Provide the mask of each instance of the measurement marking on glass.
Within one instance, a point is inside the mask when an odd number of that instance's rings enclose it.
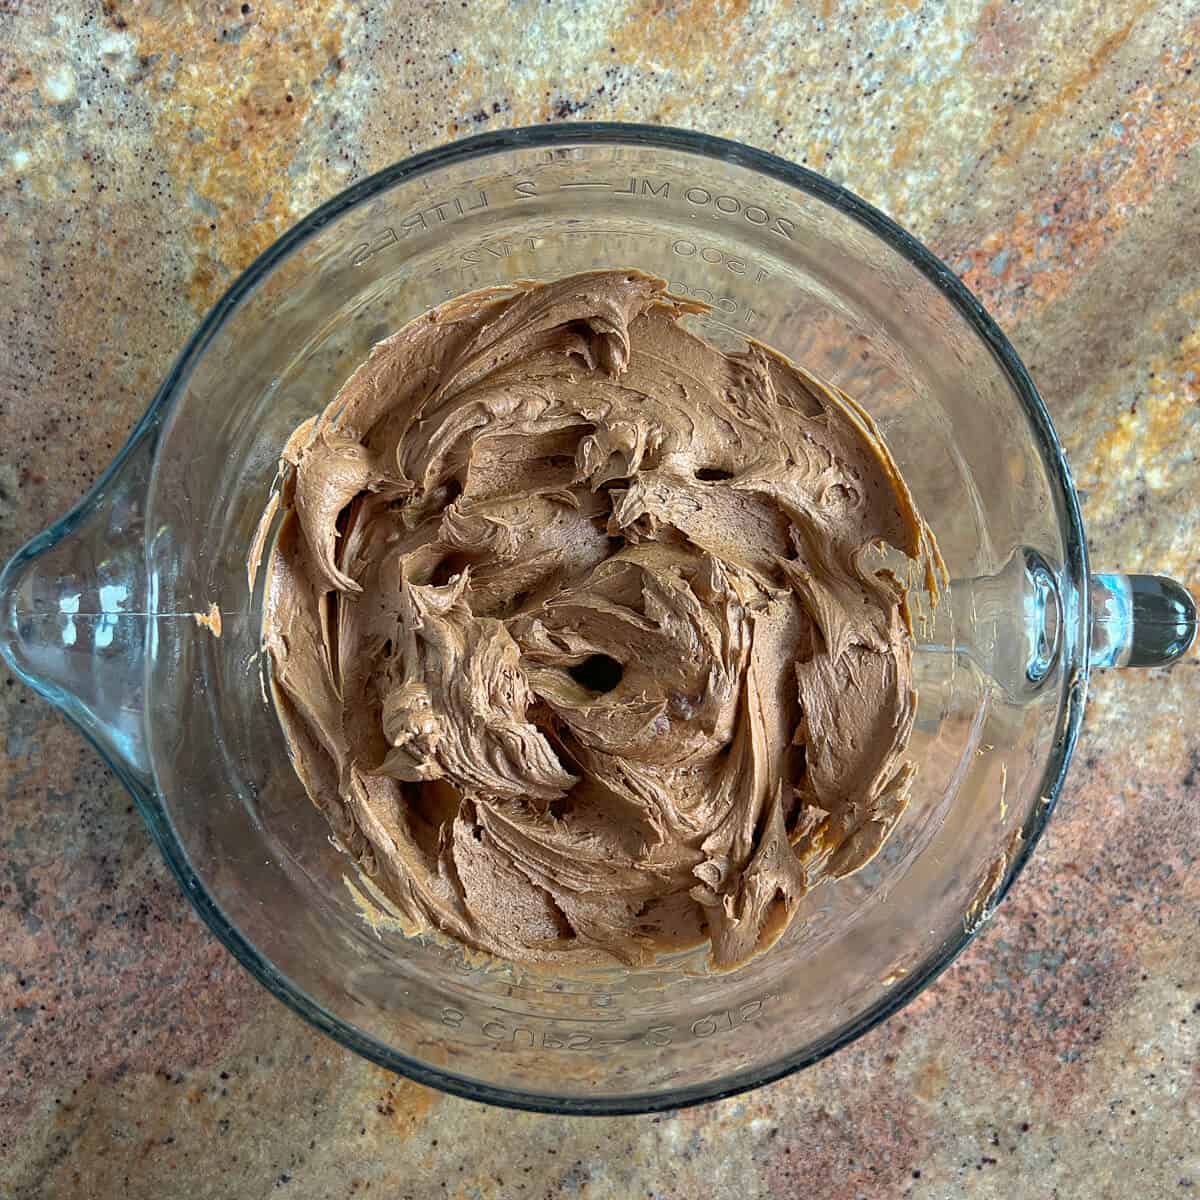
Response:
[[[455,221],[489,206],[488,196],[482,188],[408,213],[395,223],[373,234],[370,239],[353,247],[350,252],[351,266],[361,266],[377,254],[398,243],[416,231],[428,231],[431,226]]]
[[[590,189],[610,190],[616,195],[642,199],[671,201],[673,188],[677,204],[681,194],[684,202],[694,210],[709,208],[726,217],[740,217],[751,224],[765,228],[771,233],[793,241],[796,223],[787,218],[775,216],[764,206],[727,193],[716,193],[705,187],[693,184],[680,193],[678,181],[631,176],[620,186],[610,181],[558,181],[557,190]],[[539,195],[539,181],[531,179],[516,181],[512,186],[516,198],[533,198]]]
[[[605,190],[616,196],[658,208],[662,201],[676,208],[685,207],[692,218],[702,213],[715,219],[740,219],[782,238],[793,241],[796,227],[791,219],[775,215],[762,205],[732,194],[716,192],[695,183],[683,188],[678,180],[629,176],[619,180],[568,180],[551,182],[545,186],[562,190]],[[391,224],[369,234],[367,239],[350,248],[349,254],[351,266],[362,266],[378,254],[395,246],[414,234],[426,233],[443,224],[460,220],[492,206],[492,198],[480,187],[410,211]],[[543,184],[538,179],[525,179],[512,182],[512,199],[539,198]],[[712,250],[681,238],[672,249],[682,256],[698,252],[705,261],[712,262]],[[741,273],[737,259],[729,258],[724,264],[735,273]],[[625,231],[596,231],[637,236],[656,236]]]
[[[753,282],[760,283],[769,278],[769,272],[746,259],[733,255],[718,247],[700,244],[684,237],[672,242],[671,248],[673,253],[682,258],[697,257],[708,265],[721,266],[734,275],[751,277],[749,272],[753,271]]]
[[[557,1022],[583,1023],[590,1025],[606,1023],[621,1023],[622,1017],[571,1017],[545,1013],[541,1014],[510,1009],[502,1006],[489,1005],[489,1010],[523,1018],[552,1023]]]
[[[769,994],[742,1003],[735,1007],[710,1013],[683,1024],[670,1023],[651,1026],[627,1038],[605,1039],[583,1032],[554,1032],[555,1023],[566,1021],[592,1024],[619,1023],[619,1019],[601,1019],[567,1018],[521,1012],[490,1006],[494,1012],[520,1017],[535,1024],[513,1026],[497,1019],[471,1021],[466,1012],[452,1006],[443,1007],[440,1014],[441,1024],[460,1031],[474,1024],[486,1039],[496,1044],[536,1049],[575,1051],[629,1045],[639,1042],[643,1045],[660,1048],[691,1039],[704,1040],[739,1030],[754,1023],[762,1015],[765,1005],[775,997]]]
[[[704,323],[718,327],[736,335],[740,337],[744,337],[747,331],[715,319],[710,316],[700,316]]]

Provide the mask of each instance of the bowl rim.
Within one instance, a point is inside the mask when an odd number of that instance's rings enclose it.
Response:
[[[240,275],[197,326],[120,453],[83,503],[35,541],[51,545],[74,526],[142,439],[168,415],[197,361],[242,300],[293,251],[338,216],[400,183],[455,164],[501,152],[583,144],[633,144],[683,152],[738,165],[813,196],[862,225],[914,265],[953,306],[993,354],[1022,407],[1055,493],[1066,556],[1062,567],[1070,597],[1063,644],[1065,682],[1040,792],[1044,802],[1034,807],[1022,830],[1023,840],[989,906],[988,916],[1005,896],[1032,853],[1054,809],[1079,732],[1086,694],[1089,639],[1088,557],[1077,497],[1063,449],[1041,396],[1012,345],[965,284],[929,250],[887,216],[843,186],[766,151],[720,137],[684,129],[615,122],[576,122],[515,128],[479,134],[412,155],[352,185],[307,215],[259,255]],[[336,1017],[275,968],[229,920],[193,870],[152,783],[113,756],[83,730],[132,794],[161,853],[199,916],[236,959],[275,997],[323,1033],[364,1058],[415,1081],[461,1097],[516,1109],[574,1115],[640,1114],[681,1108],[721,1099],[770,1083],[820,1061],[894,1015],[945,970],[977,935],[982,922],[964,928],[860,1016],[811,1047],[770,1064],[675,1090],[575,1098],[502,1087],[433,1067],[401,1053]]]

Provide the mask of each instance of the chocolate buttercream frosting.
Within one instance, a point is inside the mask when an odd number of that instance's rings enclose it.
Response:
[[[284,514],[269,559],[263,623],[276,703],[298,775],[337,838],[416,930],[437,931],[506,959],[527,962],[649,961],[658,953],[708,940],[716,968],[740,965],[780,936],[807,890],[866,864],[903,814],[915,767],[904,758],[916,708],[906,581],[885,564],[888,546],[908,557],[935,601],[941,564],[936,545],[872,419],[848,396],[759,344],[725,354],[685,329],[679,318],[702,307],[670,296],[663,281],[627,269],[465,294],[420,317],[378,345],[323,412],[299,426],[283,450],[280,489],[263,521]]]

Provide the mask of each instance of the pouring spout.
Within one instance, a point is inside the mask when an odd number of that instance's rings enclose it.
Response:
[[[64,712],[95,745],[132,791],[146,790],[151,778],[145,738],[145,665],[150,624],[145,559],[144,511],[157,423],[150,422],[140,428],[93,490],[64,518],[21,548],[0,573],[0,654],[16,676]]]

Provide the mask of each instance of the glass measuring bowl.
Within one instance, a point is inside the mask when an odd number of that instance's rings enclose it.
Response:
[[[824,178],[747,147],[685,132],[618,125],[571,125],[486,135],[410,159],[350,189],[300,223],[248,269],[200,326],[113,467],[73,512],[21,550],[0,577],[0,648],[16,673],[73,718],[129,788],[183,889],[217,936],[281,1000],[346,1046],[409,1077],[479,1100],[554,1111],[608,1113],[675,1107],[753,1087],[820,1059],[901,1007],[960,951],[1019,871],[1053,808],[1079,727],[1089,666],[1167,662],[1189,646],[1196,612],[1183,587],[1157,578],[1090,574],[1070,475],[1045,409],[1010,345],[953,274],[888,219]],[[954,576],[947,603],[918,613],[920,707],[910,752],[920,768],[909,809],[882,853],[861,873],[811,892],[782,942],[739,972],[710,974],[699,951],[642,970],[598,969],[555,975],[474,957],[434,939],[406,937],[329,834],[293,773],[261,673],[260,596],[247,582],[246,555],[287,434],[328,400],[375,342],[436,302],[479,286],[626,265],[668,277],[673,290],[713,306],[695,327],[718,344],[754,336],[849,391],[878,419]]]

